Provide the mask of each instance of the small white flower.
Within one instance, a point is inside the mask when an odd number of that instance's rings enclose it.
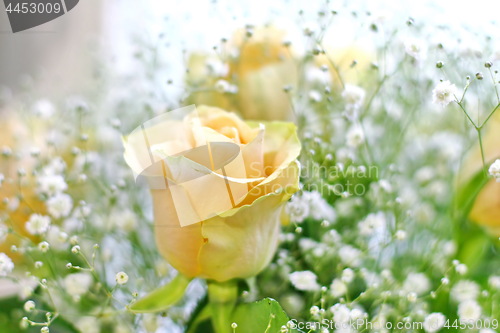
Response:
[[[33,104],[32,110],[34,114],[42,118],[50,118],[55,112],[55,108],[54,106],[49,100],[45,99],[40,99]]]
[[[431,333],[439,331],[444,325],[446,321],[446,317],[441,313],[432,313],[425,317],[423,325],[425,331],[429,333]]]
[[[343,245],[339,250],[339,255],[340,259],[344,264],[348,266],[357,267],[361,265],[361,259],[362,253],[360,250],[349,245]]]
[[[308,216],[316,220],[327,220],[332,222],[336,219],[336,215],[335,211],[331,206],[322,196],[320,192],[316,191],[304,191],[301,196],[302,200],[308,204]]]
[[[466,265],[462,263],[458,264],[455,268],[456,272],[461,275],[465,275],[467,273],[468,269]]]
[[[408,39],[405,43],[405,52],[416,60],[419,61],[424,59],[426,55],[426,51],[424,43],[423,44],[421,40],[413,39]]]
[[[386,224],[386,220],[385,216],[383,212],[379,212],[375,213],[372,213],[368,215],[365,219],[358,224],[358,227],[360,231],[360,234],[364,236],[368,236],[372,235],[378,230],[380,230],[384,228]]]
[[[5,276],[13,271],[14,267],[14,264],[10,258],[4,253],[0,253],[0,276]]]
[[[57,250],[62,250],[66,248],[67,248],[68,234],[62,231],[61,231],[59,227],[52,224],[47,234],[46,239],[49,243],[51,247]]]
[[[342,91],[342,96],[346,104],[347,105],[353,108],[358,109],[361,107],[366,95],[365,90],[361,87],[349,84],[346,84],[343,93]]]
[[[49,229],[51,222],[49,217],[47,216],[42,215],[38,214],[31,214],[30,218],[26,224],[25,223],[25,227],[28,232],[33,235],[37,235],[45,233]]]
[[[30,300],[26,301],[23,307],[26,312],[32,312],[36,307],[36,305],[34,301]]]
[[[224,93],[229,91],[231,86],[229,82],[225,80],[218,80],[215,84],[215,89],[219,92]]]
[[[351,319],[350,313],[351,313],[350,309],[344,304],[343,304],[338,303],[334,305],[329,309],[333,314],[333,320],[338,324],[343,324],[348,323]]]
[[[477,298],[480,292],[480,288],[475,282],[467,280],[461,280],[454,285],[451,290],[450,294],[454,300],[460,303],[465,301],[478,299]]]
[[[294,195],[291,200],[287,203],[286,209],[291,221],[295,223],[300,223],[309,216],[309,206],[307,201],[303,200],[302,196],[298,195]]]
[[[127,283],[129,279],[128,275],[124,272],[118,272],[115,277],[116,281],[119,285],[123,285]]]
[[[322,99],[322,95],[316,90],[311,90],[309,93],[309,99],[314,102],[320,102]]]
[[[482,313],[482,309],[481,308],[477,302],[473,300],[471,300],[460,303],[458,309],[458,313],[460,320],[465,321],[476,321],[480,319]]]
[[[402,230],[397,230],[395,234],[395,237],[396,239],[401,241],[406,239],[407,235],[406,231]]]
[[[50,196],[60,193],[66,190],[68,186],[63,176],[59,175],[50,174],[46,175],[41,175],[37,177],[37,185],[38,185],[37,189],[39,193],[46,194]]]
[[[76,321],[75,326],[80,332],[91,333],[97,333],[101,332],[101,326],[99,321],[96,317],[86,316],[87,317],[82,317]]]
[[[0,174],[0,187],[2,186],[4,179],[5,181],[5,176],[1,173]]]
[[[490,276],[488,280],[488,284],[489,284],[491,288],[498,290],[500,290],[500,276]]]
[[[417,294],[417,295],[421,295],[429,291],[431,287],[431,284],[429,279],[425,274],[421,273],[409,273],[403,285],[403,290],[408,293],[413,292]]]
[[[92,276],[89,273],[82,272],[71,274],[66,276],[64,280],[64,285],[68,294],[74,297],[78,297],[86,293],[89,289],[92,284],[93,280]]]
[[[290,274],[289,277],[290,281],[295,288],[299,290],[308,291],[316,291],[320,289],[320,285],[317,282],[317,276],[313,272],[309,271],[298,271]]]
[[[50,246],[48,242],[44,241],[38,244],[38,250],[39,248],[40,252],[45,253],[49,250]]]
[[[318,306],[312,306],[310,309],[310,313],[313,317],[318,315],[320,312],[320,310]]]
[[[409,294],[408,292],[407,299],[408,301],[414,303],[417,299],[418,297],[416,293],[412,292],[410,292]]]
[[[348,290],[347,287],[343,281],[339,279],[334,279],[331,285],[330,286],[330,292],[333,297],[338,298],[346,294]]]
[[[347,283],[351,283],[354,279],[355,277],[355,273],[352,269],[348,268],[347,268],[343,270],[341,278],[343,282]]]
[[[130,232],[136,229],[137,225],[137,217],[132,211],[128,210],[123,210],[125,211],[116,211],[112,214],[110,218],[112,223],[119,229],[123,230],[127,232]]]
[[[349,147],[355,148],[360,146],[365,140],[364,130],[360,127],[362,126],[354,125],[348,131],[346,135],[346,142]]]
[[[455,95],[458,95],[458,90],[455,85],[450,82],[451,81],[446,80],[439,83],[432,92],[433,96],[433,103],[441,105],[443,107],[447,106],[451,102],[455,99]]]
[[[68,194],[60,193],[52,197],[46,202],[47,210],[53,217],[57,219],[68,216],[73,206],[73,200]]]
[[[495,178],[497,182],[500,182],[500,159],[498,159],[490,166],[488,171],[491,176]]]

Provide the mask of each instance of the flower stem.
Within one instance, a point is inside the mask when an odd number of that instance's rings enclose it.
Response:
[[[231,315],[236,303],[238,295],[238,288],[235,280],[232,280],[224,282],[208,281],[208,292],[209,302],[212,312],[212,323],[216,333],[232,333],[231,326]]]

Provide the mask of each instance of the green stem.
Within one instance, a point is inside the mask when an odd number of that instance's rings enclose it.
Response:
[[[208,281],[208,290],[209,304],[212,311],[212,323],[216,333],[232,333],[231,324],[231,316],[237,300],[238,294],[238,288],[235,280],[232,280],[224,282]]]

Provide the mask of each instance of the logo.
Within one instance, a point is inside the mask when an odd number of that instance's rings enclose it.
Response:
[[[63,15],[71,10],[78,4],[79,0],[40,0],[36,1],[30,0],[4,0],[5,9],[8,16],[13,33],[23,31],[43,24],[53,20]]]

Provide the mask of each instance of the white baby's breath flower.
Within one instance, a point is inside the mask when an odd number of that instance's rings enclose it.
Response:
[[[62,250],[66,248],[67,248],[68,234],[65,232],[61,231],[59,227],[55,225],[51,225],[51,226],[46,236],[46,240],[50,243],[51,247],[57,250]]]
[[[338,298],[346,294],[348,290],[347,287],[343,281],[339,279],[334,279],[331,285],[330,286],[330,293],[333,297]]]
[[[48,242],[44,241],[43,241],[38,244],[38,250],[39,248],[40,252],[45,253],[49,250],[50,246]]]
[[[328,309],[333,313],[333,320],[338,324],[343,324],[348,323],[351,319],[350,312],[351,312],[349,308],[344,304],[337,303]]]
[[[120,211],[116,211],[112,214],[110,218],[112,223],[113,224],[118,228],[127,232],[130,232],[134,230],[137,226],[137,218],[135,214],[131,211],[129,210],[122,210]]]
[[[456,301],[460,303],[470,300],[476,300],[480,292],[480,288],[475,282],[467,280],[461,280],[455,284],[452,288],[450,292],[451,297]]]
[[[365,138],[364,132],[361,126],[355,125],[348,130],[348,131],[346,135],[346,142],[349,147],[356,148],[358,147],[364,142]]]
[[[433,96],[433,103],[441,105],[443,107],[447,106],[451,101],[455,100],[455,96],[458,94],[458,90],[455,85],[450,83],[447,79],[446,81],[439,82],[432,92]]]
[[[124,272],[120,272],[116,274],[115,279],[118,285],[123,285],[127,283],[129,279],[128,275]]]
[[[488,171],[491,176],[495,178],[497,182],[500,182],[500,159],[498,159],[490,166]]]
[[[25,223],[25,227],[28,232],[33,235],[39,235],[45,233],[49,229],[51,222],[50,218],[47,216],[42,215],[38,214],[31,214],[30,218],[26,224]]]
[[[87,292],[92,284],[93,280],[92,276],[89,273],[82,272],[71,274],[66,276],[64,280],[64,285],[67,293],[74,297],[79,297]]]
[[[335,211],[330,205],[322,196],[320,192],[316,191],[304,191],[301,196],[303,201],[308,204],[308,216],[316,220],[327,220],[330,222],[334,222],[336,215]]]
[[[456,272],[461,275],[465,275],[467,273],[468,269],[466,265],[462,263],[458,264],[455,268]]]
[[[488,283],[490,287],[496,290],[500,290],[500,276],[490,276],[488,280]]]
[[[341,276],[341,280],[346,283],[350,283],[354,280],[355,276],[355,272],[351,269],[349,268],[345,268],[347,269],[344,269]]]
[[[472,300],[468,300],[463,302],[459,304],[458,311],[458,315],[461,321],[475,321],[479,320],[481,316],[482,310],[478,303],[476,301]]]
[[[397,240],[401,241],[406,239],[407,235],[406,231],[402,230],[397,230],[395,234],[396,235],[394,235]]]
[[[59,175],[50,174],[46,175],[41,175],[37,177],[37,192],[51,196],[64,191],[68,188],[68,186],[63,176]]]
[[[410,292],[414,292],[418,295],[421,295],[429,291],[431,287],[431,284],[429,279],[425,274],[421,273],[409,273],[403,285],[403,290],[408,293]]]
[[[342,93],[342,96],[347,106],[348,105],[349,106],[357,109],[361,107],[363,102],[365,98],[365,94],[366,94],[364,89],[358,86],[349,84],[346,84],[344,89]]]
[[[309,203],[305,200],[303,200],[302,196],[298,195],[294,195],[291,200],[287,203],[286,210],[289,216],[291,221],[295,223],[299,223],[309,216]]]
[[[68,194],[60,193],[52,197],[46,202],[47,210],[53,217],[57,219],[68,216],[73,206],[73,200]]]
[[[0,253],[0,276],[5,276],[13,271],[14,267],[14,264],[10,258],[4,253]]]
[[[368,215],[365,219],[358,224],[358,226],[361,235],[368,236],[372,235],[376,231],[384,228],[386,224],[386,221],[385,216],[383,212],[378,212],[376,213],[372,213]]]
[[[426,53],[425,44],[420,40],[411,38],[405,41],[405,49],[406,53],[415,59],[415,60],[420,61],[424,59],[426,55]]]
[[[26,312],[32,312],[36,307],[36,305],[34,301],[30,300],[26,301],[23,307]]]
[[[50,118],[55,112],[55,108],[53,104],[47,99],[40,99],[33,104],[32,110],[34,114],[42,118]]]
[[[438,331],[444,326],[446,321],[446,317],[441,313],[432,313],[425,317],[423,324],[424,330],[429,333],[437,332]]]
[[[96,317],[86,316],[87,317],[82,317],[76,321],[75,326],[80,332],[91,333],[97,333],[101,332],[100,323],[98,319]]]
[[[311,90],[309,93],[309,99],[312,101],[317,103],[321,101],[322,100],[322,96],[321,93],[316,90]]]
[[[346,266],[357,267],[361,265],[361,259],[362,253],[360,250],[349,245],[343,245],[339,250],[339,255],[340,259]]]
[[[317,276],[313,272],[309,271],[297,271],[290,274],[289,277],[290,281],[295,288],[299,290],[308,291],[316,291],[320,289],[320,285],[317,282]]]

